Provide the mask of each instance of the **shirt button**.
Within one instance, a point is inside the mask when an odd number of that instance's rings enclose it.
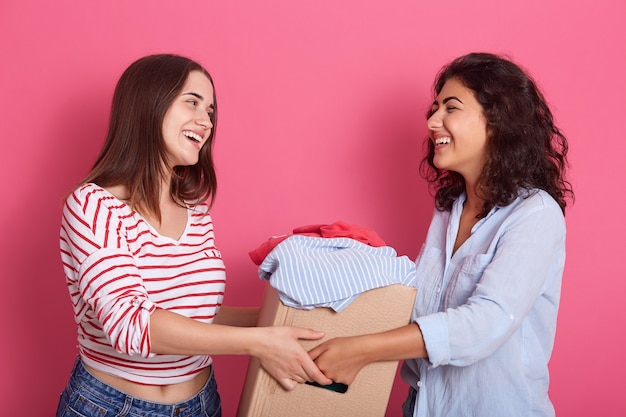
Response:
[[[441,292],[441,288],[439,287],[436,288],[436,293],[439,294]]]
[[[417,381],[417,386],[418,388],[422,386],[422,382],[421,381]]]

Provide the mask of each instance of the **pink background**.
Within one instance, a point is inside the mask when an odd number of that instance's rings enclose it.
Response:
[[[340,219],[375,230],[400,253],[416,257],[430,218],[433,203],[417,170],[432,79],[442,64],[473,49],[507,53],[528,68],[545,91],[558,122],[570,138],[572,177],[578,199],[568,212],[568,252],[555,350],[551,363],[551,396],[559,416],[626,416],[625,312],[623,302],[626,285],[623,263],[626,231],[624,190],[626,143],[626,62],[623,0],[494,2],[490,0],[429,2],[411,0],[221,1],[43,1],[3,0],[0,6],[0,118],[2,139],[0,187],[3,195],[0,210],[3,290],[0,294],[1,341],[0,348],[0,401],[3,415],[51,416],[75,358],[75,328],[57,250],[61,201],[66,193],[86,174],[102,144],[113,86],[123,69],[136,58],[150,53],[173,52],[188,55],[203,63],[215,78],[220,110],[216,149],[219,189],[213,215],[229,275],[226,297],[227,304],[257,305],[263,289],[247,253],[270,236],[304,224],[332,222]],[[215,365],[226,417],[234,414],[248,361],[242,357],[217,357]],[[388,416],[398,416],[407,387],[398,379],[391,398]]]

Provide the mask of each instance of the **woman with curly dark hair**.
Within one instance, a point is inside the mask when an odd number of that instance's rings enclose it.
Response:
[[[548,363],[553,347],[565,254],[565,206],[574,193],[565,176],[568,141],[556,125],[545,99],[531,77],[509,59],[486,53],[472,53],[456,59],[442,69],[434,84],[434,100],[428,114],[427,154],[422,162],[422,173],[434,189],[436,208],[425,242],[416,261],[418,289],[412,324],[389,332],[330,340],[309,352],[325,375],[338,382],[351,383],[363,366],[375,361],[405,359],[401,375],[410,385],[409,396],[403,407],[404,416],[553,416],[554,409],[548,396]]]

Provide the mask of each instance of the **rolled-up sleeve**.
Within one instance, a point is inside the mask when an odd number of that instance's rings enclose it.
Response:
[[[79,267],[78,286],[81,296],[93,311],[98,319],[113,348],[122,353],[147,357],[151,355],[150,349],[149,326],[151,313],[156,309],[156,305],[149,300],[145,289],[142,284],[140,276],[131,256],[114,249],[101,249],[88,256]]]
[[[63,212],[61,234],[61,250],[65,273],[73,303],[77,324],[86,321],[96,329],[100,328],[114,349],[122,353],[147,357],[151,357],[149,327],[150,315],[157,307],[150,301],[138,269],[125,241],[124,230],[119,220],[113,218],[87,197],[74,195],[67,199]],[[82,328],[84,337],[93,338],[88,329]]]

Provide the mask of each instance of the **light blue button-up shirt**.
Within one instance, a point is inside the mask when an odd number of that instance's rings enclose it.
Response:
[[[422,331],[428,354],[428,359],[406,360],[401,375],[418,392],[413,416],[457,417],[464,416],[554,416],[554,409],[548,397],[548,363],[553,347],[565,254],[565,221],[560,207],[546,192],[538,191],[525,198],[521,197],[506,207],[496,207],[473,227],[471,235],[452,255],[465,196],[457,200],[450,212],[435,212],[426,240],[416,261],[418,293],[414,310],[414,319]]]

